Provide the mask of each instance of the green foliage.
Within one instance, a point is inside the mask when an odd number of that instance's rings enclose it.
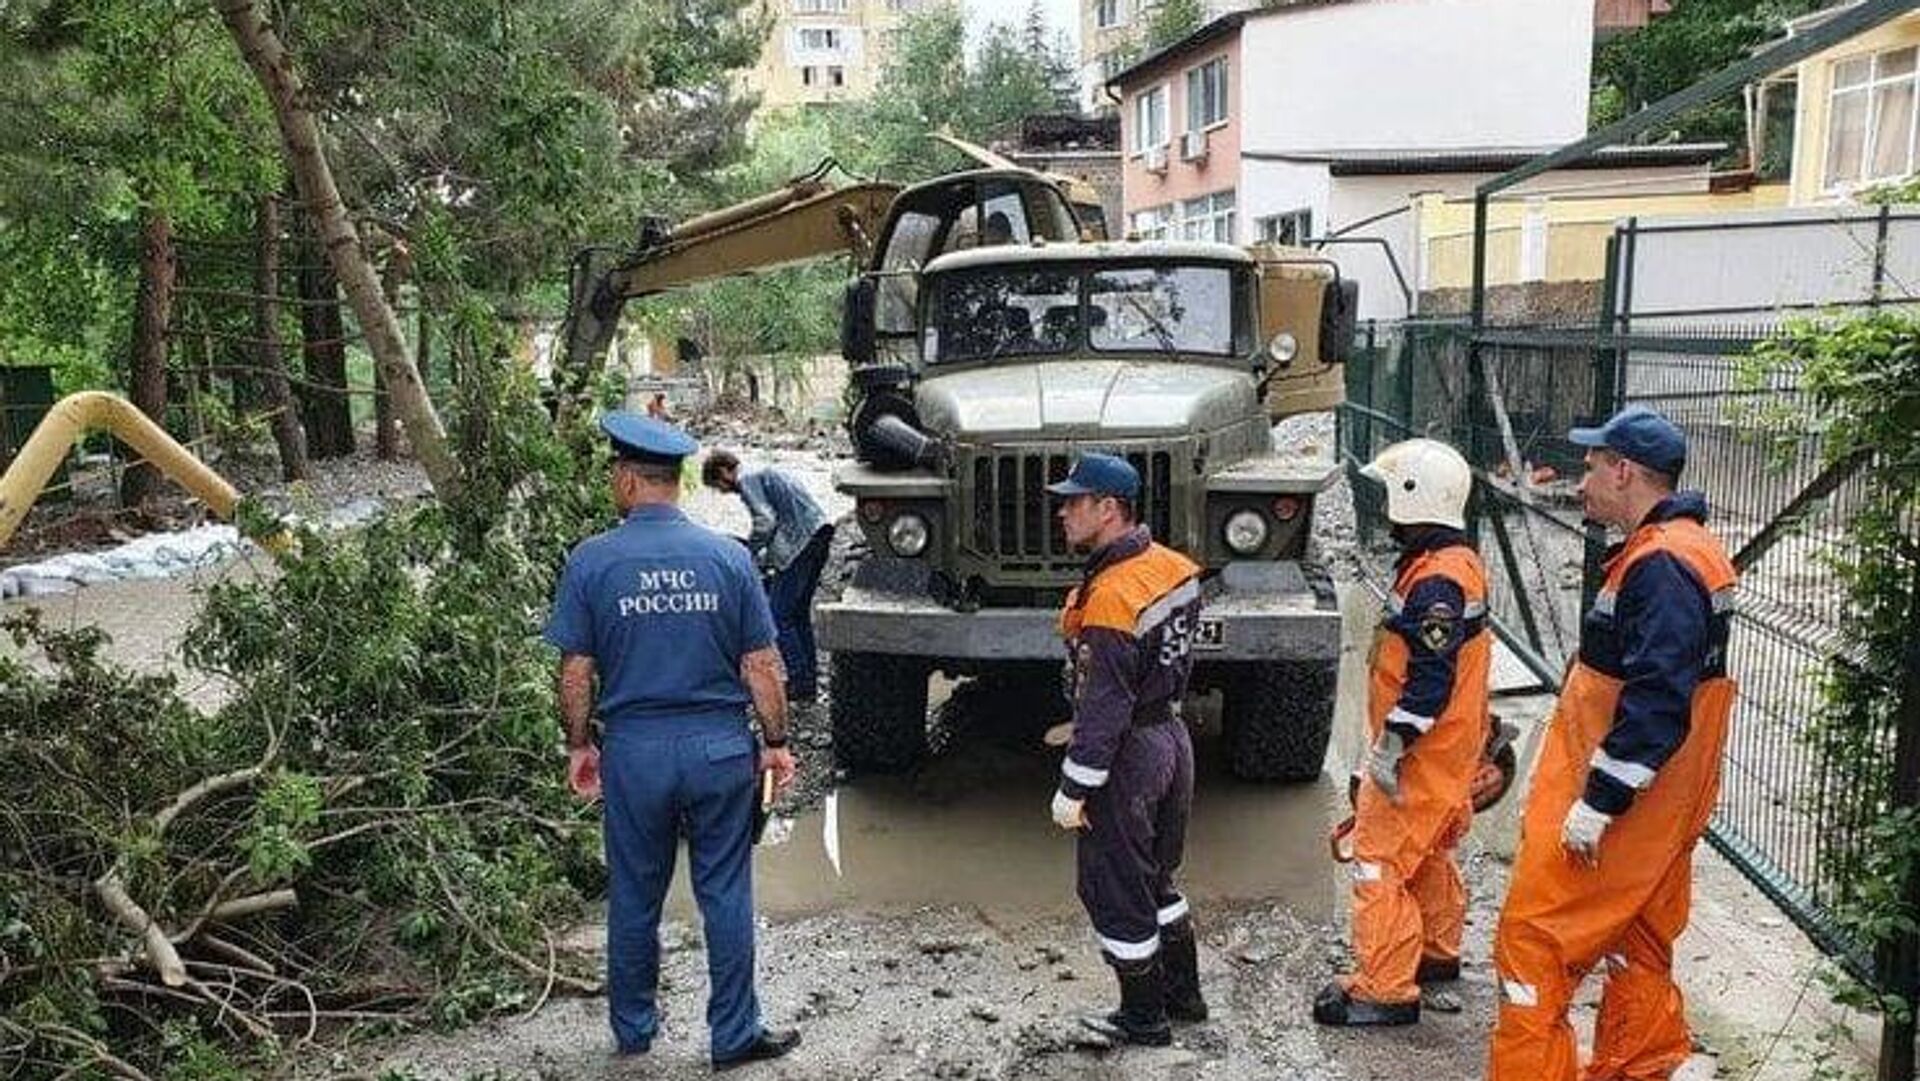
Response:
[[[1824,551],[1846,592],[1842,627],[1846,648],[1821,675],[1822,710],[1807,734],[1828,771],[1817,794],[1826,821],[1869,823],[1863,844],[1835,848],[1822,865],[1823,894],[1836,898],[1840,921],[1859,942],[1880,943],[1915,929],[1919,916],[1907,902],[1907,885],[1920,860],[1920,812],[1893,806],[1893,742],[1919,691],[1920,651],[1912,630],[1920,616],[1920,441],[1920,316],[1904,312],[1882,312],[1845,320],[1799,321],[1757,348],[1745,374],[1749,386],[1774,386],[1796,380],[1804,399],[1776,426],[1786,443],[1816,438],[1828,463],[1864,462],[1864,490],[1847,509],[1845,538]],[[1883,997],[1873,1007],[1898,1011],[1910,1006]]]
[[[14,779],[0,812],[0,1014],[0,1038],[70,1067],[89,1061],[89,1049],[53,1037],[72,1028],[157,1077],[258,1076],[277,1051],[231,1024],[202,1032],[196,1024],[231,1015],[125,991],[147,976],[135,968],[104,986],[91,959],[137,952],[137,940],[100,911],[90,883],[116,869],[130,895],[180,940],[190,965],[225,960],[198,941],[195,926],[234,935],[278,968],[273,980],[238,974],[230,1008],[241,1015],[303,1011],[307,989],[323,1000],[392,1011],[397,1021],[454,1024],[525,1004],[545,986],[552,928],[582,915],[582,897],[602,888],[597,821],[562,784],[552,687],[553,654],[537,638],[558,569],[571,545],[612,519],[598,443],[584,427],[556,435],[518,368],[485,345],[501,340],[477,304],[461,329],[468,344],[454,424],[475,483],[459,502],[420,508],[346,535],[303,532],[270,574],[234,576],[208,589],[203,612],[184,640],[184,660],[229,691],[210,713],[184,702],[172,677],[133,674],[105,660],[98,630],[51,630],[30,609],[6,621],[22,658],[0,657],[0,772]],[[293,889],[298,908],[202,923],[212,902]],[[270,528],[250,504],[241,515],[253,536]],[[223,776],[240,778],[188,800],[197,783]],[[182,809],[163,826],[154,813],[172,804]]]
[[[1878,185],[1860,192],[1857,197],[1858,202],[1869,205],[1902,205],[1920,202],[1920,176],[1906,180]]]
[[[1207,10],[1203,0],[1161,0],[1153,8],[1146,26],[1146,46],[1149,51],[1173,44],[1200,28],[1207,21]]]
[[[1747,57],[1759,45],[1781,34],[1786,20],[1819,7],[1821,0],[1678,0],[1672,10],[1642,29],[1611,39],[1597,50],[1594,58],[1592,119],[1595,125],[1626,116]],[[1744,105],[1737,94],[1678,117],[1667,130],[1647,133],[1646,141],[1722,141],[1736,152],[1745,146]]]

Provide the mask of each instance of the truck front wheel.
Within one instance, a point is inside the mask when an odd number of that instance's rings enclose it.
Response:
[[[838,765],[852,773],[900,773],[918,764],[926,752],[929,666],[923,658],[862,652],[837,652],[832,654],[829,712],[834,756]]]
[[[1222,717],[1230,769],[1239,778],[1258,781],[1311,781],[1322,772],[1331,732],[1337,677],[1337,659],[1324,662],[1259,662],[1227,664],[1215,679],[1223,694]]]

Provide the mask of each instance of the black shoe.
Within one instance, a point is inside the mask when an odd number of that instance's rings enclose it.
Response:
[[[1312,1010],[1313,1020],[1320,1025],[1357,1027],[1362,1026],[1395,1026],[1415,1024],[1420,1020],[1420,1004],[1417,1000],[1405,1003],[1378,1003],[1352,997],[1337,983],[1331,983],[1322,989],[1315,999]]]
[[[1209,1012],[1203,996],[1198,972],[1197,944],[1191,920],[1184,919],[1162,928],[1162,960],[1165,988],[1165,1011],[1171,1021],[1197,1024],[1208,1020]]]
[[[797,1047],[801,1041],[800,1033],[794,1029],[784,1029],[778,1030],[762,1028],[755,1040],[744,1048],[723,1057],[717,1056],[712,1059],[713,1072],[724,1072],[753,1062],[774,1059],[785,1055]]]
[[[1143,1046],[1165,1047],[1172,1043],[1172,1034],[1165,1003],[1164,975],[1158,955],[1139,961],[1123,961],[1108,955],[1107,960],[1116,972],[1121,994],[1121,1008],[1103,1016],[1082,1017],[1081,1022],[1084,1026],[1113,1040]]]
[[[613,1054],[614,1059],[624,1060],[645,1055],[650,1052],[651,1042],[647,1041],[628,1045],[617,1046]]]
[[[1461,976],[1461,962],[1457,959],[1449,960],[1422,958],[1417,969],[1416,982],[1422,985],[1458,981]]]

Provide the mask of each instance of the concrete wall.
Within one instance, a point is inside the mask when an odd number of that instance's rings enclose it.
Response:
[[[1788,209],[1716,216],[1643,219],[1631,248],[1620,255],[1623,302],[1636,330],[1719,321],[1767,324],[1780,320],[1790,308],[1810,309],[1865,302],[1872,294],[1875,249],[1879,230],[1879,207]],[[1894,301],[1920,300],[1920,211],[1906,207],[1889,216],[1883,299]],[[1694,315],[1702,309],[1717,309],[1717,315]]]
[[[1828,139],[1834,64],[1847,58],[1891,48],[1920,45],[1920,11],[1900,17],[1876,29],[1802,62],[1797,69],[1796,118],[1791,176],[1793,205],[1812,205],[1850,202],[1852,196],[1846,191],[1826,191],[1824,184],[1826,148]]]
[[[1593,0],[1359,0],[1250,18],[1241,31],[1245,55],[1259,60],[1248,81],[1249,109],[1242,138],[1246,150],[1273,152],[1344,149],[1526,147],[1564,144],[1584,134],[1587,122],[1593,17]]]

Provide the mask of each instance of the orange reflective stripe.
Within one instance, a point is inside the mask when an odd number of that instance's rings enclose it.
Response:
[[[1140,616],[1159,599],[1178,590],[1198,574],[1198,566],[1185,556],[1156,542],[1140,554],[1102,570],[1091,583],[1085,604],[1080,606],[1075,631],[1100,626],[1134,635]]]

